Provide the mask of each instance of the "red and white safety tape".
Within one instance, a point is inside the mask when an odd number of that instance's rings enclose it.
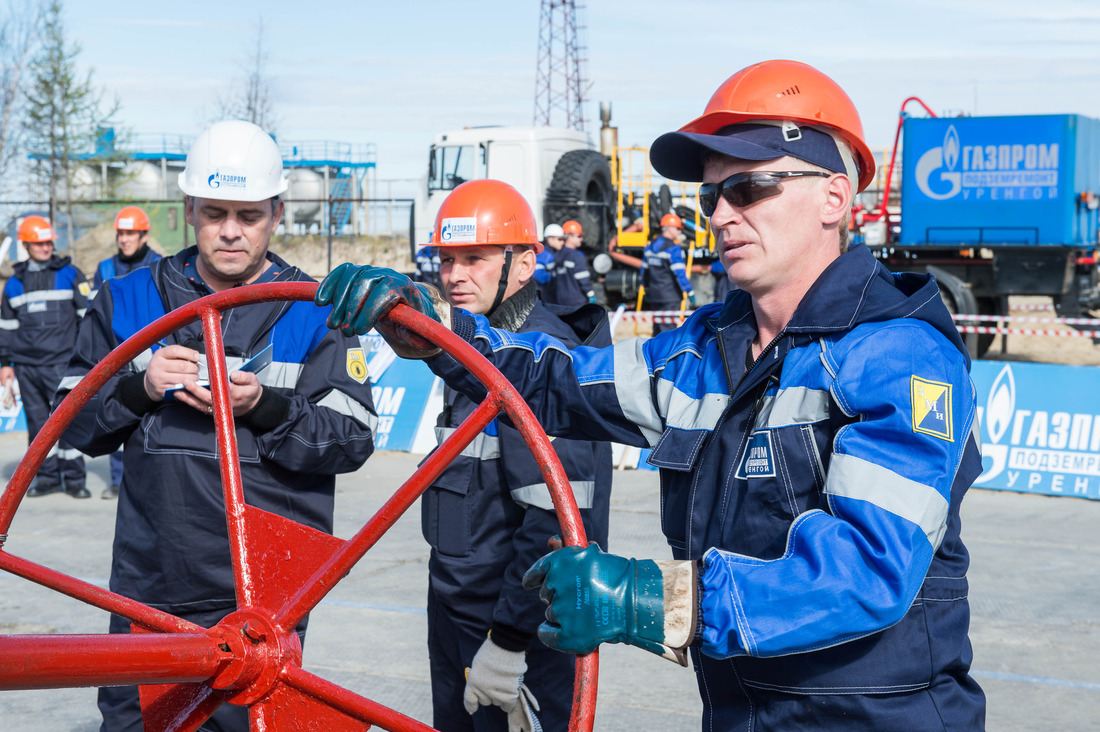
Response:
[[[1039,336],[1078,337],[1095,338],[1100,338],[1100,331],[1058,330],[1042,330],[1007,328],[980,326],[956,325],[959,331],[965,333],[1026,335]]]
[[[691,311],[627,311],[622,314],[622,319],[641,322],[670,323],[679,323],[690,314]]]
[[[980,321],[1002,323],[1012,322],[1019,323],[1045,323],[1071,325],[1091,325],[1100,326],[1100,319],[1088,318],[1043,318],[1027,316],[988,315],[972,314],[952,314],[954,320],[967,322]]]
[[[1045,329],[1031,329],[1004,327],[1008,323],[1046,323],[1056,325],[1087,325],[1100,326],[1100,319],[1084,318],[1042,318],[1026,316],[1006,316],[966,314],[952,316],[959,331],[965,333],[1068,337],[1100,338],[1100,330],[1078,330],[1070,328],[1065,330]],[[626,311],[621,313],[621,320],[649,323],[679,324],[691,311]],[[997,324],[992,326],[974,325],[975,322],[989,322]]]

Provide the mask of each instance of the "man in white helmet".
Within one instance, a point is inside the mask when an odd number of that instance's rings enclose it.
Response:
[[[118,506],[109,589],[208,628],[236,608],[211,394],[199,377],[206,351],[201,323],[193,323],[155,345],[108,382],[65,433],[77,447],[93,455],[107,454],[124,445],[124,468]],[[223,338],[230,372],[229,394],[233,410],[245,496],[250,505],[324,532],[332,532],[335,474],[356,471],[372,452],[376,418],[359,340],[332,333],[325,326],[326,310],[307,302],[273,302],[229,310],[222,317]],[[279,151],[270,136],[251,123],[232,121],[211,125],[193,144],[178,183],[185,194],[185,220],[194,227],[196,245],[123,277],[106,281],[87,315],[61,389],[68,390],[117,345],[165,313],[212,293],[251,283],[309,281],[309,277],[268,250],[284,208],[279,196],[287,187]],[[101,688],[98,700],[106,731],[142,729],[137,687]],[[247,709],[224,704],[206,720],[202,730],[248,731]],[[233,369],[270,346],[273,362],[258,374]],[[110,632],[129,633],[129,619],[112,615]]]

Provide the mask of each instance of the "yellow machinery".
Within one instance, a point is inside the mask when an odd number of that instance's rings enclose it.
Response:
[[[609,247],[609,254],[622,266],[630,266],[640,269],[642,265],[641,255],[645,247],[659,232],[653,222],[659,221],[663,213],[676,212],[690,227],[692,240],[687,243],[687,269],[690,275],[695,253],[704,250],[714,253],[715,239],[707,221],[699,212],[696,204],[698,184],[683,182],[661,182],[655,189],[653,172],[649,163],[648,149],[639,147],[613,147],[611,158],[612,187],[615,192],[615,235]],[[645,288],[639,284],[635,308],[641,311]],[[681,301],[681,319],[687,308],[686,294]],[[624,221],[627,217],[633,220],[624,229]]]

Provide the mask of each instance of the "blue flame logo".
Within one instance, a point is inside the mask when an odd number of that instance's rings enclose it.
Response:
[[[952,124],[948,129],[943,142],[943,151],[944,163],[949,171],[954,171],[959,155],[960,148],[959,137],[955,128]]]

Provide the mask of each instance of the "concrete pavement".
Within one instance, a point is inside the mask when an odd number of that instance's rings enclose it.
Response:
[[[971,551],[972,640],[975,648],[974,673],[989,697],[989,730],[1100,730],[1100,627],[1094,609],[1100,605],[1099,558],[1095,527],[1100,523],[1100,502],[972,490],[964,507],[964,538]],[[425,722],[430,722],[425,607],[427,548],[420,535],[418,509],[415,505],[312,613],[304,667],[339,684]],[[89,486],[95,497],[80,501],[61,495],[23,500],[5,549],[79,578],[106,585],[116,503],[98,498],[108,476],[107,458],[89,460]],[[603,646],[596,730],[698,730],[700,704],[693,673],[632,647]],[[0,633],[98,633],[106,630],[106,613],[0,572]],[[611,549],[620,554],[666,558],[668,550],[659,534],[658,474],[648,471],[617,471],[611,517]],[[0,692],[0,729],[22,732],[93,732],[99,725],[94,689]],[[381,451],[360,472],[338,479],[336,535],[349,538],[414,470],[418,456]],[[8,478],[25,449],[25,433],[0,435],[0,468]]]

